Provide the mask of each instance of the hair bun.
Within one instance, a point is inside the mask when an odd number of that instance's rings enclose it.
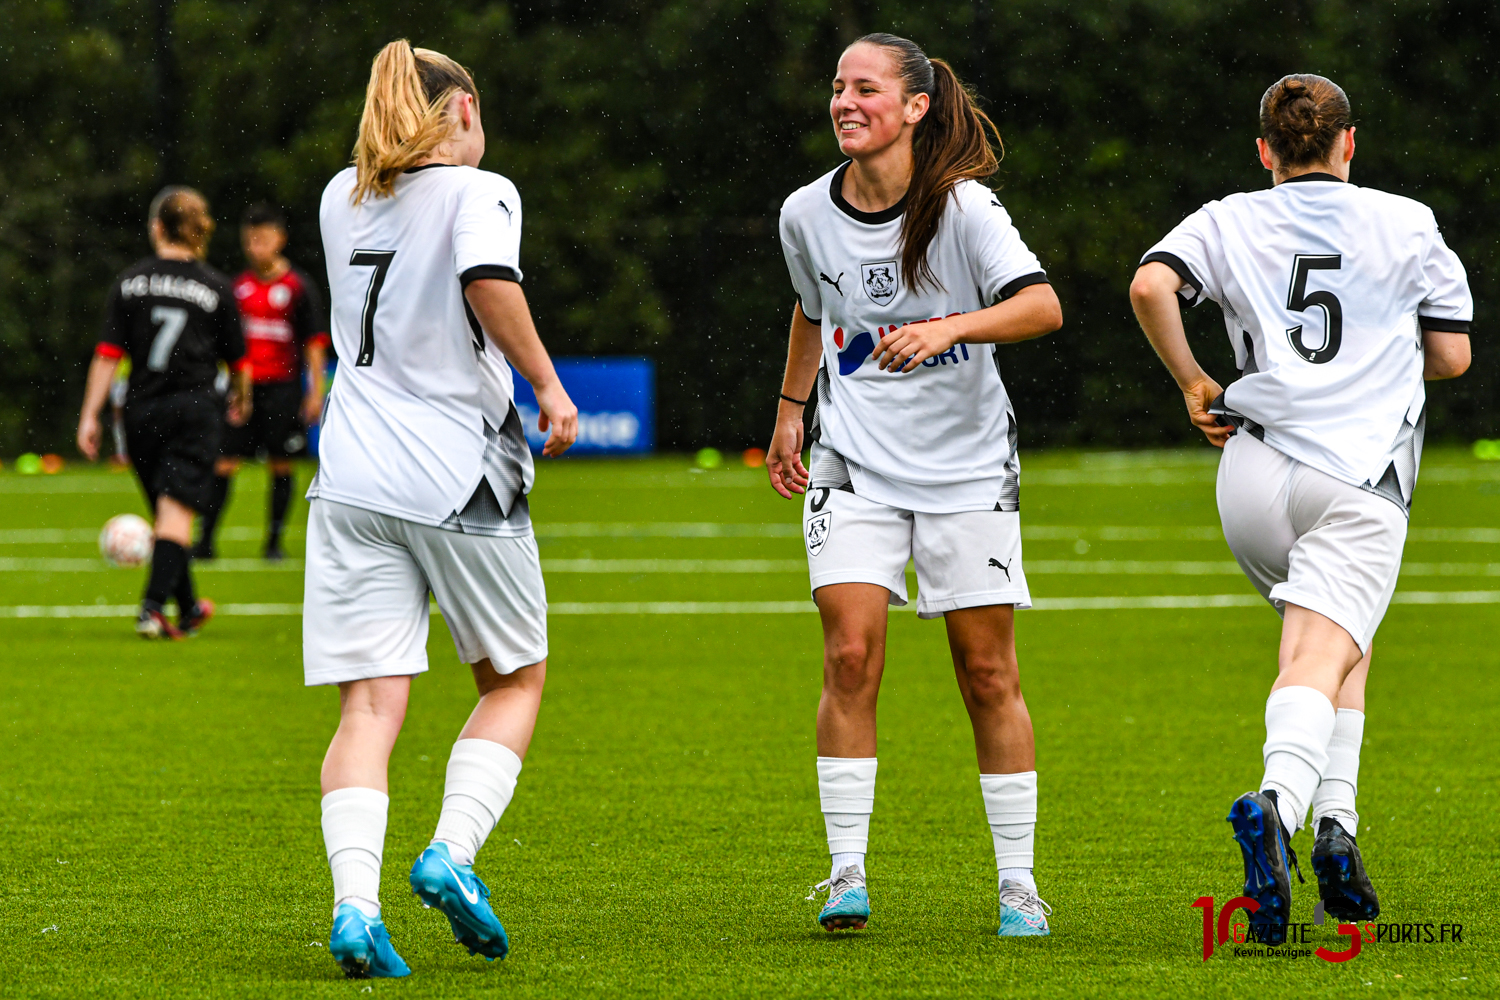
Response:
[[[1329,159],[1341,132],[1347,127],[1351,115],[1347,97],[1341,88],[1326,78],[1310,74],[1285,76],[1267,89],[1261,101],[1260,120],[1262,134],[1280,168],[1287,168],[1321,163]]]

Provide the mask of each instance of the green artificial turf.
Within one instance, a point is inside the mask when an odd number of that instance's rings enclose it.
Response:
[[[1036,876],[1054,912],[1050,939],[997,940],[995,869],[968,730],[939,624],[894,611],[881,719],[881,774],[869,856],[874,915],[867,931],[834,936],[817,929],[807,888],[828,870],[812,760],[821,639],[816,614],[554,614],[547,696],[515,800],[478,860],[514,949],[501,964],[471,958],[406,889],[406,872],[437,820],[447,752],[473,700],[472,686],[438,617],[393,763],[383,899],[387,925],[415,974],[407,981],[345,982],[326,953],[331,891],[319,826],[318,766],[337,719],[336,691],[302,687],[299,617],[224,615],[190,643],[139,642],[125,617],[0,619],[0,995],[21,997],[1246,996],[1500,995],[1497,847],[1500,663],[1493,640],[1500,605],[1394,605],[1377,639],[1361,778],[1362,846],[1389,922],[1464,924],[1462,944],[1372,944],[1354,961],[1234,957],[1230,946],[1203,962],[1198,896],[1237,896],[1240,863],[1224,817],[1232,797],[1256,784],[1279,625],[1267,607],[1022,612],[1017,627],[1025,690],[1036,728],[1041,791]],[[532,507],[545,560],[772,560],[767,572],[614,573],[548,572],[549,599],[576,612],[601,602],[805,602],[798,510],[739,465],[702,474],[667,456],[646,461],[541,462]],[[1231,556],[1214,534],[1213,456],[1205,450],[1134,455],[1028,454],[1023,495],[1027,566],[1066,560],[1227,562]],[[52,478],[0,472],[0,607],[115,607],[137,601],[142,572],[95,569],[91,535],[110,514],[142,508],[128,475],[72,469]],[[1427,456],[1406,560],[1428,568],[1402,580],[1402,591],[1500,591],[1500,544],[1432,529],[1500,527],[1500,466],[1437,450]],[[255,565],[265,477],[253,466],[241,476],[228,514],[223,569],[200,572],[200,591],[226,604],[296,604],[301,572]],[[1251,593],[1239,575],[1028,572],[1036,598]],[[666,537],[629,526],[645,522],[729,524],[717,537]],[[1317,888],[1297,885],[1295,917],[1310,921]],[[1313,944],[1344,947],[1331,925],[1315,929]],[[1163,528],[1166,540],[1102,527]]]

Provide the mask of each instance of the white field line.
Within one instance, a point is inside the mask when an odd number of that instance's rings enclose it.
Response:
[[[1134,455],[1125,452],[1118,456],[1096,456],[1073,468],[1034,468],[1022,474],[1022,484],[1042,486],[1097,485],[1146,486],[1213,482],[1218,474],[1216,457]],[[711,473],[689,469],[680,471],[646,472],[622,477],[611,486],[618,489],[703,488],[769,489],[764,473],[745,470],[727,470]],[[0,476],[0,494],[140,493],[134,476],[122,472],[117,475]],[[1500,481],[1500,463],[1480,465],[1434,465],[1422,470],[1418,481],[1423,484]],[[558,480],[546,483],[545,490],[563,493],[598,489],[595,484]]]
[[[0,544],[61,544],[97,541],[102,525],[100,529],[86,528],[8,529],[0,531]],[[235,541],[261,541],[265,536],[264,529],[239,526],[220,528],[217,534],[218,540]],[[302,529],[288,528],[283,534],[283,538],[302,537]]]
[[[687,538],[799,538],[802,530],[797,522],[749,523],[689,522],[554,522],[536,524],[536,534],[542,538],[637,538],[660,537]],[[1031,541],[1068,541],[1085,540],[1135,542],[1158,541],[1215,542],[1223,539],[1219,526],[1027,525],[1022,526],[1023,539]],[[98,529],[88,528],[0,529],[0,544],[30,545],[93,542],[98,538]],[[1500,544],[1500,528],[1411,528],[1407,540],[1415,542]],[[218,538],[225,541],[260,541],[264,536],[263,529],[243,526],[221,528]],[[301,530],[288,529],[287,538],[303,536]]]
[[[549,614],[563,616],[626,615],[780,614],[817,612],[812,601],[748,601],[744,602],[555,602],[549,605]],[[1254,594],[1219,594],[1215,595],[1120,596],[1035,599],[1034,611],[1203,609],[1263,606],[1263,600]],[[132,617],[139,611],[136,605],[34,605],[0,606],[0,619],[41,618],[109,618]],[[1500,591],[1456,591],[1426,592],[1396,592],[1392,604],[1429,605],[1500,604]],[[302,605],[293,603],[220,604],[215,614],[227,617],[256,616],[296,616],[302,613]],[[914,603],[900,610],[914,611]]]
[[[555,574],[680,575],[740,575],[803,574],[808,570],[805,559],[741,559],[737,560],[687,559],[542,559],[542,571]],[[1241,576],[1240,568],[1234,561],[1071,560],[1038,560],[1024,564],[1025,573],[1035,576],[1058,575],[1138,576]],[[94,558],[0,558],[0,573],[64,573],[126,571]],[[1402,577],[1500,577],[1500,563],[1409,563],[1402,566]],[[196,573],[302,573],[303,561],[290,559],[274,564],[256,558],[238,559],[222,559],[195,565]]]
[[[0,573],[38,572],[49,573],[98,572],[126,570],[139,573],[140,567],[115,567],[98,558],[0,558]],[[303,569],[303,560],[288,559],[278,563],[270,563],[260,559],[246,558],[242,559],[225,559],[193,564],[194,573],[292,572],[301,573]]]

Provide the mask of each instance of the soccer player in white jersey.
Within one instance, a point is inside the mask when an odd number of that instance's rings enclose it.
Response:
[[[918,614],[944,618],[960,691],[973,725],[982,795],[998,860],[1001,936],[1047,934],[1049,923],[1032,874],[1037,795],[1033,731],[1020,688],[1012,609],[1031,606],[1021,560],[1017,423],[1000,374],[1000,345],[1042,336],[1061,326],[1061,307],[1035,255],[1027,249],[994,192],[980,182],[998,169],[990,122],[945,62],[929,59],[912,41],[877,33],[852,43],[839,60],[829,112],[845,163],[787,198],[779,223],[784,252],[796,293],[786,374],[767,466],[772,486],[785,498],[804,493],[804,528],[812,590],[824,628],[824,684],[817,717],[818,783],[832,863],[820,923],[828,930],[865,927],[869,914],[865,859],[876,777],[876,704],[884,660],[888,605],[906,605],[905,564],[914,558],[919,582]],[[804,404],[817,392],[810,470],[802,464]]]
[[[1356,791],[1372,640],[1396,587],[1423,437],[1425,380],[1456,377],[1468,367],[1472,301],[1462,264],[1444,243],[1430,209],[1416,201],[1348,183],[1355,133],[1345,92],[1322,76],[1291,74],[1270,87],[1261,99],[1259,152],[1274,186],[1207,203],[1147,253],[1130,289],[1136,316],[1183,392],[1191,420],[1223,451],[1216,494],[1226,539],[1247,577],[1283,617],[1278,676],[1266,705],[1261,789],[1236,799],[1228,817],[1243,856],[1246,894],[1261,906],[1250,922],[1260,941],[1283,942],[1290,909],[1291,840],[1311,810],[1315,829],[1312,862],[1326,911],[1342,920],[1374,920],[1380,908],[1357,847]],[[1220,303],[1240,375],[1225,391],[1199,366],[1185,338],[1179,307],[1209,299]]]
[[[506,178],[477,169],[485,148],[477,91],[469,74],[450,58],[401,40],[384,47],[373,63],[352,167],[337,174],[325,189],[320,214],[331,293],[333,341],[343,361],[325,412],[319,470],[310,488],[304,616],[305,682],[339,685],[341,717],[322,767],[322,824],[336,897],[329,951],[351,977],[407,975],[381,920],[378,892],[388,805],[387,760],[404,721],[411,678],[427,669],[428,591],[440,607],[461,658],[471,665],[480,698],[452,750],[437,831],[409,874],[414,893],[448,917],[457,942],[490,960],[506,955],[508,940],[472,867],[477,853],[511,799],[533,731],[545,677],[547,650],[545,591],[527,504],[534,471],[513,399],[507,358],[536,390],[548,455],[558,455],[576,439],[577,415],[533,326],[520,281],[521,202]]]

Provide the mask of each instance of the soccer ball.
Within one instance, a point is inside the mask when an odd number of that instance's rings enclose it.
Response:
[[[148,522],[138,515],[126,513],[115,516],[106,523],[99,536],[99,547],[102,556],[115,566],[132,567],[141,565],[150,559],[153,551],[154,537],[152,529]]]

